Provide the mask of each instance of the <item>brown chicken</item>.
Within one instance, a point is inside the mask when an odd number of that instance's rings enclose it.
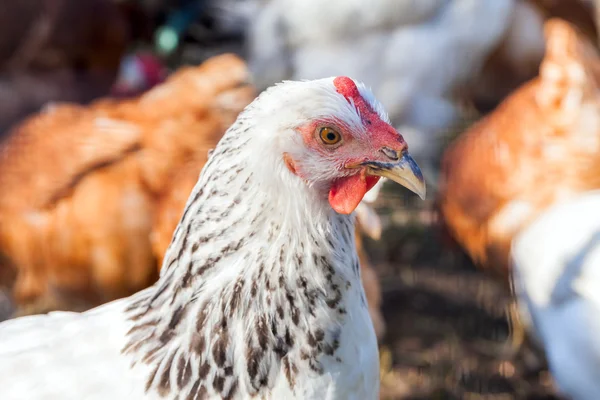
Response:
[[[182,68],[163,83],[135,100],[100,100],[87,107],[71,105],[53,105],[18,127],[0,147],[0,259],[5,260],[0,269],[12,268],[16,273],[13,295],[21,306],[32,306],[31,312],[60,308],[78,309],[85,308],[140,290],[153,282],[157,274],[156,261],[150,241],[155,204],[180,166],[195,158],[200,148],[208,148],[217,141],[239,111],[255,97],[254,89],[247,85],[248,72],[243,61],[234,55],[223,55],[212,59],[197,67]]]
[[[512,238],[547,207],[584,191],[600,188],[600,97],[599,93],[600,73],[600,59],[594,46],[571,25],[562,20],[552,19],[545,24],[546,53],[537,78],[524,85],[507,99],[490,115],[479,122],[449,147],[444,156],[439,201],[440,209],[448,231],[476,263],[499,274],[508,285],[509,268],[508,257]]]

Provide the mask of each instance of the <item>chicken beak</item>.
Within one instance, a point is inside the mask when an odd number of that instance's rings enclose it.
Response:
[[[424,201],[426,194],[426,184],[422,173],[419,167],[412,157],[405,151],[403,151],[398,161],[392,162],[368,161],[362,164],[367,167],[365,172],[369,175],[384,177],[394,181],[410,190],[419,196]]]

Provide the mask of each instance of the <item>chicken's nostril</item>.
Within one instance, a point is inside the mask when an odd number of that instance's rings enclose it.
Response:
[[[382,153],[387,157],[394,161],[397,161],[399,158],[399,154],[397,151],[385,146],[381,148],[380,151]]]

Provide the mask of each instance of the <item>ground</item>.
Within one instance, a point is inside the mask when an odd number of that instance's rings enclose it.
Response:
[[[444,247],[429,203],[421,203],[416,197],[398,192],[383,191],[375,205],[384,225],[382,239],[377,242],[367,240],[365,245],[380,276],[384,295],[383,313],[389,329],[382,343],[382,399],[513,399],[546,400],[557,399],[541,352],[530,343],[526,343],[517,354],[509,352],[511,331],[507,316],[510,297],[503,285],[492,276],[475,268],[464,254]]]

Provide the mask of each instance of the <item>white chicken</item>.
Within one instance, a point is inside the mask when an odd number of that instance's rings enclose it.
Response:
[[[358,78],[370,86],[389,112],[392,124],[400,129],[411,145],[411,152],[422,167],[429,181],[437,181],[437,161],[444,142],[442,135],[460,119],[460,113],[454,100],[467,85],[475,79],[487,56],[501,40],[510,20],[514,0],[383,0],[363,1],[333,0],[325,2],[318,0],[266,0],[250,24],[248,53],[249,65],[259,90],[283,79],[315,79],[344,73]]]
[[[600,191],[592,191],[574,199],[559,203],[546,211],[516,237],[513,243],[512,256],[514,271],[515,286],[524,319],[544,347],[552,373],[561,392],[572,400],[596,400],[600,398],[600,342],[598,338],[600,325]]]
[[[0,324],[0,388],[3,400],[38,399],[248,399],[338,399],[373,400],[378,398],[379,378],[377,342],[360,279],[360,269],[354,242],[352,211],[382,175],[425,197],[425,184],[420,169],[408,153],[405,139],[391,126],[383,108],[368,89],[346,76],[309,81],[282,83],[262,93],[238,117],[211,154],[188,201],[164,261],[159,282],[144,291],[81,314],[61,312],[15,319]]]

